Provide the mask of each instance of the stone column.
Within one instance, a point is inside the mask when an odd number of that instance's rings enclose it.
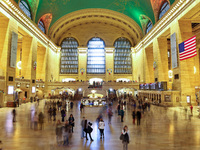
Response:
[[[83,81],[87,81],[87,49],[89,48],[85,47],[78,47],[79,56],[78,59],[78,70],[79,68],[78,73],[78,79]]]
[[[113,47],[107,47],[105,48],[106,52],[106,58],[105,56],[106,61],[106,71],[105,69],[106,73],[105,71],[106,77],[105,76],[106,82],[111,80],[112,81],[113,81],[114,69],[114,53],[113,52],[115,48]]]
[[[166,81],[167,83],[168,79],[168,54],[167,39],[163,37],[156,39],[153,41],[153,50],[154,58],[154,62],[156,65],[155,71],[154,74],[155,78],[157,78],[159,82],[162,81]]]
[[[179,80],[178,84],[180,88],[179,89],[181,93],[181,100],[180,100],[182,105],[187,105],[187,96],[190,96],[191,98],[191,102],[192,104],[196,104],[195,89],[196,82],[195,78],[194,69],[195,64],[195,60],[197,56],[182,61],[179,61],[179,57],[178,59],[179,65],[174,72],[177,74],[179,74]],[[179,44],[192,37],[193,35],[192,30],[191,21],[187,20],[180,20],[174,22],[171,28],[171,34],[176,33],[177,37],[178,44]],[[175,80],[177,80],[176,78]]]
[[[145,60],[144,64],[145,62],[144,68],[145,66],[145,81],[143,82],[148,83],[153,83],[154,81],[154,75],[153,60],[154,62],[153,53],[153,48],[154,47],[150,46],[146,48],[145,47],[144,62]]]

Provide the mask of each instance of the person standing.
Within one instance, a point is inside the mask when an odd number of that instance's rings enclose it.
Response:
[[[149,112],[150,110],[150,102],[147,103],[148,109]]]
[[[13,116],[13,122],[16,122],[16,110],[14,108],[12,112]]]
[[[98,127],[100,131],[100,138],[101,140],[103,136],[104,139],[104,130],[105,124],[102,118],[101,118],[99,123],[98,126],[100,127]]]
[[[134,126],[135,124],[135,119],[136,115],[135,110],[132,112],[133,122]]]
[[[70,116],[68,120],[70,125],[71,125],[72,132],[73,134],[73,128],[75,124],[74,120],[75,122],[75,120],[72,114],[70,114]]]
[[[62,125],[60,121],[61,120],[58,120],[56,126],[56,136],[57,144],[60,145],[62,140]]]
[[[126,124],[122,130],[123,140],[122,139],[123,146],[123,150],[128,150],[129,138],[129,136],[128,131],[129,133],[128,128]]]
[[[141,115],[141,113],[139,109],[137,112],[137,125],[140,125]]]
[[[121,122],[123,122],[124,115],[124,111],[122,107],[120,112],[121,118]]]
[[[66,112],[64,108],[61,110],[62,123],[63,121],[64,123],[64,119],[66,115]]]
[[[87,121],[84,116],[83,119],[81,122],[82,131],[81,138],[82,140],[84,137],[84,130],[86,127],[86,122],[87,124],[86,120]]]

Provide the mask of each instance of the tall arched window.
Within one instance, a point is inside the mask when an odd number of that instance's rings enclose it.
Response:
[[[19,8],[31,19],[32,19],[31,10],[27,2],[28,1],[22,0],[19,2]]]
[[[168,2],[166,0],[166,3],[165,1],[161,7],[159,14],[159,19],[161,19],[164,14],[169,10],[170,6]]]
[[[66,38],[62,41],[61,48],[61,55],[60,59],[61,57],[60,66],[60,73],[63,74],[78,74],[78,51],[77,46],[78,48],[78,41],[77,43],[76,39],[69,37],[70,38]]]
[[[92,38],[88,43],[88,48],[87,65],[87,73],[90,74],[104,74],[105,72],[105,45],[103,40],[99,38]]]
[[[38,26],[42,31],[42,32],[46,33],[46,32],[44,23],[41,19],[38,24]]]
[[[129,40],[125,38],[121,37],[116,40],[114,44],[115,48],[114,65],[114,73],[117,74],[131,74],[132,72],[132,67],[131,50],[131,44]]]
[[[146,34],[151,30],[153,26],[151,21],[149,19],[149,23],[148,21],[146,29]]]

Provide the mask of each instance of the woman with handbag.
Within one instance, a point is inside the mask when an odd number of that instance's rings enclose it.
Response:
[[[72,114],[70,114],[70,116],[68,120],[70,125],[71,125],[72,131],[73,134],[73,128],[75,123],[74,122],[75,120]]]
[[[120,138],[122,140],[123,146],[123,150],[128,150],[129,138],[129,136],[128,131],[129,133],[128,128],[126,124],[122,130],[122,132]]]
[[[92,126],[91,128],[92,124],[93,123],[89,122],[88,123],[86,130],[86,140],[88,140],[87,135],[88,134],[89,134],[90,140],[93,141],[94,141],[91,136],[91,133],[93,130]]]

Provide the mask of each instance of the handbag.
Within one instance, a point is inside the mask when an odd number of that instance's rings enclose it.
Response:
[[[121,134],[119,139],[123,141],[124,140],[124,136],[125,135]]]

